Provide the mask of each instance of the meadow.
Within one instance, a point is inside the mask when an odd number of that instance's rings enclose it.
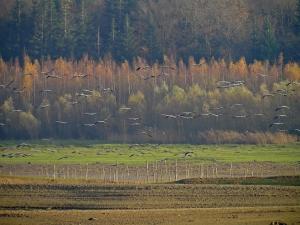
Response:
[[[268,162],[286,164],[299,164],[300,160],[300,143],[281,145],[235,145],[231,144],[225,145],[197,145],[181,144],[173,145],[143,144],[139,145],[135,144],[105,144],[94,141],[88,141],[74,140],[70,141],[62,140],[47,140],[43,141],[30,141],[25,143],[21,141],[0,141],[0,151],[1,155],[0,160],[0,164],[85,164],[89,163],[112,164],[118,163],[128,165],[142,165],[147,162],[151,163],[156,161],[167,160],[189,161],[191,163],[235,163],[258,162]]]
[[[272,221],[283,221],[289,224],[297,224],[300,219],[299,214],[300,186],[299,171],[300,154],[299,149],[300,143],[280,145],[197,145],[179,144],[175,145],[155,144],[105,144],[98,141],[66,140],[12,141],[0,141],[0,224],[122,224],[177,224],[250,224],[261,225],[268,224]]]

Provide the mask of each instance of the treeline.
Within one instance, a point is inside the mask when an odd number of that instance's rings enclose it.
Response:
[[[137,56],[147,59],[148,63],[153,63],[157,60],[163,63],[163,55],[173,55],[176,61],[183,59],[186,64],[190,55],[197,60],[203,57],[209,60],[213,56],[217,58],[224,58],[227,62],[231,60],[237,60],[243,55],[249,63],[256,59],[262,60],[267,59],[273,62],[282,51],[285,56],[286,61],[299,61],[300,57],[300,0],[294,0],[189,0],[138,0],[1,0],[0,5],[0,55],[6,60],[18,57],[21,64],[25,54],[35,59],[44,59],[48,57],[55,59],[61,57],[80,60],[85,54],[95,59],[102,58],[110,53],[116,62],[132,61]]]
[[[208,60],[202,59],[198,62],[191,56],[187,65],[182,60],[177,63],[175,59],[165,56],[163,64],[148,65],[145,59],[137,58],[130,64],[126,61],[118,65],[110,56],[98,61],[85,57],[78,61],[61,59],[38,61],[25,56],[24,66],[20,66],[18,60],[11,62],[0,61],[0,138],[95,138],[112,141],[173,143],[177,142],[202,143],[227,142],[231,139],[243,144],[246,140],[257,140],[257,143],[269,143],[281,136],[289,140],[294,140],[283,135],[271,136],[274,132],[299,134],[300,122],[300,84],[300,66],[296,63],[284,64],[282,54],[274,65],[266,61],[257,61],[248,65],[243,57],[239,61],[227,63],[223,60]],[[261,132],[262,136],[254,135]]]

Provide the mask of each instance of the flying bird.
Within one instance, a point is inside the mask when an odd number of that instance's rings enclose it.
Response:
[[[53,92],[53,90],[49,89],[45,89],[40,91],[42,94],[43,92],[48,93]]]
[[[15,112],[23,112],[23,110],[19,109],[15,109],[11,111]]]
[[[269,77],[270,75],[259,73],[256,75],[259,76],[266,78],[264,77]]]
[[[248,116],[246,115],[233,115],[232,118],[246,118]]]
[[[274,95],[269,93],[268,94],[264,94],[262,97],[262,99],[266,98],[267,97],[273,97]]]
[[[77,78],[85,78],[89,75],[85,74],[74,74],[72,77],[72,79]]]
[[[171,66],[165,66],[167,65],[163,66],[160,66],[160,68],[168,68],[172,70],[177,70],[175,68]]]
[[[136,123],[128,124],[131,126],[140,126],[142,124],[137,122]]]
[[[231,107],[232,108],[236,107],[240,107],[244,105],[241,103],[234,103],[236,104],[232,104]]]
[[[131,110],[131,108],[127,107],[120,107],[120,109],[118,110],[125,111]]]
[[[169,118],[175,119],[178,117],[176,115],[166,114],[161,114],[164,118],[168,119]]]
[[[21,89],[13,88],[13,92],[16,93],[20,93],[24,92],[26,87],[24,87]]]
[[[284,106],[280,106],[275,109],[275,111],[278,111],[284,109],[290,109],[290,107],[288,106],[282,105]]]
[[[58,120],[54,122],[58,124],[65,125],[69,123],[67,122]]]
[[[285,124],[281,122],[275,122],[271,124],[270,123],[269,128],[270,128],[274,126],[280,126]]]
[[[129,120],[136,121],[141,119],[137,117],[136,117],[132,117],[127,119]]]
[[[147,136],[151,138],[153,137],[152,133],[149,131],[144,130],[146,131],[141,131],[140,133]]]
[[[72,105],[78,104],[80,102],[76,101],[71,102]]]
[[[273,119],[273,120],[277,120],[278,119],[287,117],[287,115],[283,114],[279,115],[276,115]]]
[[[11,81],[6,84],[1,84],[0,87],[3,88],[9,88],[9,86],[16,80],[12,79]]]
[[[62,77],[55,75],[47,75],[46,78],[53,78],[58,79],[62,79]]]
[[[41,105],[40,108],[42,109],[46,108],[50,106],[49,104],[44,104],[46,105]]]
[[[54,71],[54,68],[50,69],[52,70],[47,71],[43,71],[40,73],[45,75],[50,73]]]
[[[136,71],[148,69],[150,69],[150,66],[146,66],[142,67],[140,66],[136,68]]]
[[[86,124],[82,124],[82,126],[88,127],[92,127],[96,125],[95,123],[91,124],[87,123]]]
[[[90,116],[94,116],[98,113],[94,112],[86,112],[82,114]]]
[[[265,115],[262,113],[253,113],[255,114],[251,114],[256,117],[261,117]]]

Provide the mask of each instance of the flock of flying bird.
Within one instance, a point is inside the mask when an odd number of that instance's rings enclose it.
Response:
[[[189,120],[212,117],[217,118],[227,116],[229,116],[234,119],[238,119],[252,117],[262,117],[266,115],[263,113],[241,114],[231,114],[237,111],[238,108],[242,109],[244,104],[238,103],[229,106],[220,106],[212,109],[213,112],[200,113],[192,112],[183,112],[176,114],[164,114],[166,113],[159,114],[165,119],[180,119]],[[275,115],[272,122],[269,126],[269,128],[276,127],[280,128],[286,124],[281,121],[285,118],[288,118],[287,112],[291,109],[286,105],[280,105],[274,109]],[[137,116],[127,118],[129,126],[140,128],[140,133],[149,137],[153,137],[152,128],[142,128],[141,118]],[[80,124],[85,127],[94,127],[99,124],[109,126],[110,115],[103,120],[95,120],[97,113],[95,112],[84,112],[83,115],[89,117],[94,118],[92,123],[86,123]],[[222,89],[233,88],[245,85],[245,81],[242,80],[232,81],[221,80],[216,82],[217,88]],[[272,93],[267,93],[262,96],[262,100],[268,97],[274,97],[275,95],[288,96],[289,91],[295,91],[295,89],[288,90],[288,87],[298,85],[300,84],[292,81],[287,83],[286,84],[287,89],[279,89]],[[157,75],[152,74],[147,76],[137,75],[144,80],[147,80],[166,77],[170,76],[164,69],[177,70],[171,66],[161,65],[161,72]],[[0,88],[10,90],[14,93],[23,93],[27,87],[23,87],[20,89],[15,87],[11,87],[15,81],[14,79],[5,84],[0,84]],[[40,73],[47,79],[61,79],[63,78],[53,73],[54,69],[42,72]],[[75,94],[76,97],[90,97],[95,90],[82,89],[80,93]],[[76,73],[70,78],[73,79],[78,78],[83,79],[88,77],[88,74]],[[136,72],[143,71],[143,70],[152,71],[151,66],[141,66],[136,68]],[[129,112],[134,111],[129,107],[124,106],[119,108],[120,111],[125,112]],[[104,93],[114,93],[113,89],[109,88],[103,88],[99,90]],[[66,125],[70,122],[60,120],[56,120],[55,123],[59,125]],[[54,91],[47,88],[40,91],[40,93],[49,93]],[[44,104],[39,106],[40,109],[44,109],[50,107],[50,104]],[[228,113],[221,113],[221,110],[229,109],[234,112]],[[73,100],[70,105],[75,105],[81,103],[77,100]],[[259,73],[258,76],[265,78],[269,77],[269,75]],[[22,109],[14,109],[13,112],[22,112]],[[277,129],[281,132],[287,132],[291,130]],[[6,125],[5,123],[0,123],[0,128]],[[300,133],[300,129],[292,129],[295,131]],[[201,62],[200,64],[195,64],[192,66],[201,66]],[[31,73],[22,75],[32,75]]]

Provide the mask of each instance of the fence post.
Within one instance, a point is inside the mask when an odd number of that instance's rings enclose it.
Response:
[[[54,163],[53,168],[53,178],[55,181],[56,177],[56,167]]]
[[[146,176],[147,183],[149,183],[149,168],[148,161],[146,161],[146,174],[147,178]]]
[[[179,180],[178,179],[178,173],[177,164],[177,160],[176,158],[175,165],[175,181]]]
[[[85,180],[89,179],[88,178],[88,162],[86,165],[86,169]]]

